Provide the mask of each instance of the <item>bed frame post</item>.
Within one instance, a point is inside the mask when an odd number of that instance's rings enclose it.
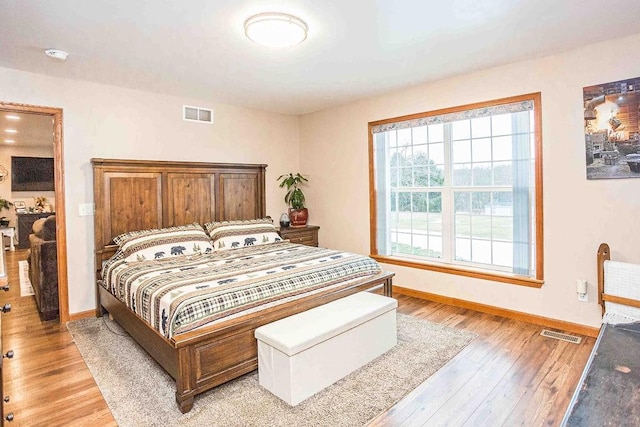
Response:
[[[598,302],[601,306],[602,312],[603,316],[605,312],[605,307],[603,299],[604,289],[604,263],[606,260],[610,260],[610,250],[608,244],[604,243],[601,243],[598,249],[597,256],[597,269],[598,291]]]
[[[176,401],[180,410],[183,414],[188,412],[193,408],[195,393],[193,390],[192,382],[191,367],[188,359],[189,357],[189,347],[183,347],[178,350],[178,358],[179,362],[178,364],[180,372],[176,379]]]
[[[392,297],[392,282],[393,274],[392,274],[388,276],[387,276],[384,282],[383,291],[385,296],[390,297]]]

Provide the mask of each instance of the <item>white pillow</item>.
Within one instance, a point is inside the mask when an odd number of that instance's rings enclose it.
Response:
[[[248,246],[267,244],[281,241],[282,240],[269,218],[262,219],[239,221],[233,221],[211,222],[204,225],[212,241],[213,246],[215,250],[225,250]]]
[[[114,242],[120,245],[125,261],[130,262],[158,259],[173,256],[189,255],[213,252],[213,247],[207,234],[199,224],[195,223],[189,225],[158,229],[143,230],[125,233],[114,238]]]

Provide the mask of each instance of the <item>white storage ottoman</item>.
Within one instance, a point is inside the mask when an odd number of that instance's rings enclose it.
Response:
[[[368,292],[361,292],[257,328],[254,334],[258,341],[258,365],[259,381],[262,386],[292,406],[299,403],[330,385],[394,347],[397,343],[396,318],[397,300]]]

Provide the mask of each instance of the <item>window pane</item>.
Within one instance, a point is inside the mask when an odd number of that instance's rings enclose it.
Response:
[[[492,226],[491,217],[491,193],[487,192],[474,192],[471,194],[472,198],[472,207],[471,228],[472,236],[475,237],[491,239]]]
[[[392,167],[396,167],[402,165],[404,162],[401,155],[398,151],[397,149],[391,149],[390,152],[390,166]]]
[[[400,192],[398,195],[398,211],[401,212],[410,212],[411,210],[411,193],[405,192]],[[410,217],[409,219],[409,224],[405,224],[410,228]]]
[[[399,182],[398,177],[398,168],[393,168],[393,166],[390,170],[390,183],[391,187],[397,187]]]
[[[482,238],[491,239],[491,216],[487,215],[477,214],[473,214],[471,217],[471,236],[474,238]]]
[[[397,233],[397,237],[396,250],[398,254],[412,255],[411,234],[405,233]]]
[[[427,212],[428,208],[427,193],[413,193],[412,198],[412,212]]]
[[[411,128],[406,128],[408,129],[402,129],[397,131],[398,145],[399,146],[407,146],[411,144]]]
[[[494,181],[494,185],[507,185],[511,186],[513,181],[512,180],[512,162],[495,162],[493,165]]]
[[[444,167],[445,166],[442,165],[438,166],[433,166],[429,168],[430,174],[430,186],[434,186],[436,187],[443,186],[444,184]]]
[[[453,163],[462,163],[471,162],[472,158],[471,157],[471,144],[470,140],[464,140],[460,141],[455,141],[452,145],[453,149],[452,151]]]
[[[428,235],[414,235],[412,244],[413,248],[413,254],[421,256],[428,256],[429,252],[428,251],[429,247],[428,246]]]
[[[453,165],[453,186],[467,186],[471,185],[471,164],[462,164],[458,165]]]
[[[481,118],[476,118],[471,121],[472,131],[472,137],[474,138],[487,137],[491,135],[491,117],[483,117]]]
[[[429,144],[429,159],[436,164],[441,165],[445,163],[444,156],[444,143],[438,143],[434,144]]]
[[[512,132],[512,127],[511,114],[504,114],[502,115],[498,115],[492,116],[492,135],[495,136],[511,134]]]
[[[438,258],[442,258],[442,239],[440,236],[436,236],[430,235],[428,239],[430,256]]]
[[[492,194],[494,205],[503,206],[507,206],[512,208],[513,204],[513,193],[510,191],[497,191]],[[508,215],[512,217],[512,209],[510,209]]]
[[[502,137],[493,138],[493,160],[512,160],[512,138],[509,136],[504,136]]]
[[[428,211],[434,213],[441,213],[442,211],[442,196],[440,192],[430,192],[428,195]],[[441,223],[441,218],[440,221]]]
[[[419,166],[413,168],[414,180],[414,187],[425,187],[429,185],[429,168],[426,166]]]
[[[454,192],[454,209],[456,214],[461,213],[471,214],[471,192]]]
[[[429,142],[433,143],[434,142],[443,142],[444,140],[444,125],[442,124],[433,124],[435,125],[430,125],[428,126],[428,130]]]
[[[418,127],[412,128],[413,138],[413,144],[420,144],[425,143],[428,141],[427,136],[427,127],[425,126],[421,126],[423,127]]]
[[[470,120],[463,120],[461,121],[456,121],[451,123],[452,127],[452,139],[455,140],[469,139],[471,137],[470,132]]]
[[[471,237],[471,215],[459,213],[455,215],[455,237]]]
[[[421,145],[413,145],[413,165],[428,165],[429,163],[428,146],[425,144]]]
[[[475,213],[483,213],[490,214],[490,212],[486,210],[490,208],[491,202],[491,192],[471,192],[472,204],[472,211]]]
[[[506,191],[502,192],[492,192],[492,208],[493,222],[492,226],[493,236],[494,239],[504,240],[509,242],[513,241],[513,193],[510,191]]]
[[[428,219],[429,232],[433,234],[434,233],[440,235],[442,234],[442,216],[441,212],[430,212],[427,217]]]
[[[513,267],[513,244],[506,242],[498,242],[494,241],[492,244],[493,254],[493,264],[501,266],[509,267]]]
[[[491,262],[491,242],[484,240],[472,240],[471,244],[472,248],[472,261],[477,263],[490,264]]]
[[[410,167],[402,167],[404,168],[399,168],[400,186],[407,187],[411,187],[413,182],[412,177],[412,168]]]
[[[473,162],[491,161],[492,157],[491,148],[491,138],[483,138],[481,139],[474,139],[472,142],[472,156]]]
[[[389,145],[392,147],[396,147],[397,145],[397,132],[395,131],[390,131],[386,133],[388,134]]]
[[[490,186],[492,183],[492,174],[491,163],[473,163],[473,186]]]
[[[455,259],[459,261],[471,261],[471,240],[469,239],[455,238]]]

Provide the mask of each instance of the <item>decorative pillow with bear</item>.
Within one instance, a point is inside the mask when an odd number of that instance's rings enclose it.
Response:
[[[213,247],[209,237],[198,223],[188,225],[157,229],[143,230],[125,233],[114,238],[114,242],[119,245],[125,261],[130,262],[164,258],[174,256],[199,254],[213,252]]]
[[[277,242],[282,240],[278,234],[270,218],[252,220],[212,222],[204,225],[212,241],[215,250],[226,250],[241,247],[259,245]]]

